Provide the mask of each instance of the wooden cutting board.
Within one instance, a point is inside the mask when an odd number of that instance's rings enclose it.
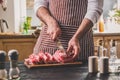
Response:
[[[58,66],[67,66],[80,65],[82,64],[82,62],[78,62],[66,63],[62,63],[50,64],[40,64],[34,65],[30,65],[25,62],[24,61],[24,65],[28,68],[30,68],[28,69],[32,68],[45,67],[51,67],[55,66],[53,67]]]

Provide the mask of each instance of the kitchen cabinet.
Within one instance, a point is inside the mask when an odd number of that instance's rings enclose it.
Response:
[[[99,41],[102,40],[103,40],[103,45],[106,49],[107,47],[107,55],[109,56],[110,55],[109,51],[110,53],[110,42],[111,40],[115,40],[117,43],[117,55],[119,59],[120,57],[120,33],[98,33],[94,34],[94,44],[95,46],[99,46]]]
[[[32,37],[34,38],[28,38],[30,37],[25,38],[25,35],[22,39],[21,37],[13,38],[16,36],[14,36],[10,38],[6,38],[0,39],[0,50],[3,50],[7,52],[12,49],[14,49],[18,50],[19,54],[19,61],[22,61],[26,58],[31,54],[32,54],[34,46],[36,42],[36,38]],[[8,58],[7,59],[8,61]]]

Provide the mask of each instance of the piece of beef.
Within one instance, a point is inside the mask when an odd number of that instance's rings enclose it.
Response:
[[[72,62],[72,55],[67,55],[67,53],[65,51],[61,50],[57,50],[53,56],[55,60],[59,63],[61,63]]]
[[[46,57],[45,58],[47,59],[44,59],[45,63],[53,63],[54,61],[52,60],[54,60],[52,55],[49,53],[47,52],[45,53]]]
[[[73,54],[67,54],[65,51],[61,50],[57,50],[52,56],[50,53],[46,52],[45,53],[41,51],[37,54],[32,54],[26,59],[25,60],[26,63],[31,64],[40,64],[47,63],[45,64],[56,63],[61,63],[72,62],[73,61],[72,58]]]

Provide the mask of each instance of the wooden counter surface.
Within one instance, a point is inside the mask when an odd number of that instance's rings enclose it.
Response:
[[[30,35],[20,34],[0,34],[0,39],[8,39],[15,38],[13,39],[18,38],[16,39],[21,38],[35,38],[35,36],[34,35]]]
[[[93,33],[93,36],[96,37],[103,37],[116,36],[120,36],[120,33],[110,33],[104,32],[102,33]]]
[[[11,33],[13,34],[5,33],[0,33],[0,39],[3,38],[1,39],[5,38],[3,39],[8,38],[35,38],[35,36],[31,34],[26,35],[24,34],[17,34]],[[97,33],[93,33],[93,37],[107,37],[111,36],[109,37],[114,36],[120,36],[120,33],[109,33],[105,32],[101,33],[99,32],[95,32]]]

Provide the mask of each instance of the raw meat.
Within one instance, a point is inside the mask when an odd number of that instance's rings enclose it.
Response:
[[[69,54],[69,56],[65,51],[61,50],[57,50],[52,56],[50,53],[46,52],[45,53],[41,51],[37,54],[32,54],[26,59],[25,60],[26,63],[29,64],[45,64],[43,63],[47,64],[58,63],[62,63],[71,62],[74,60],[72,58],[73,54]]]

